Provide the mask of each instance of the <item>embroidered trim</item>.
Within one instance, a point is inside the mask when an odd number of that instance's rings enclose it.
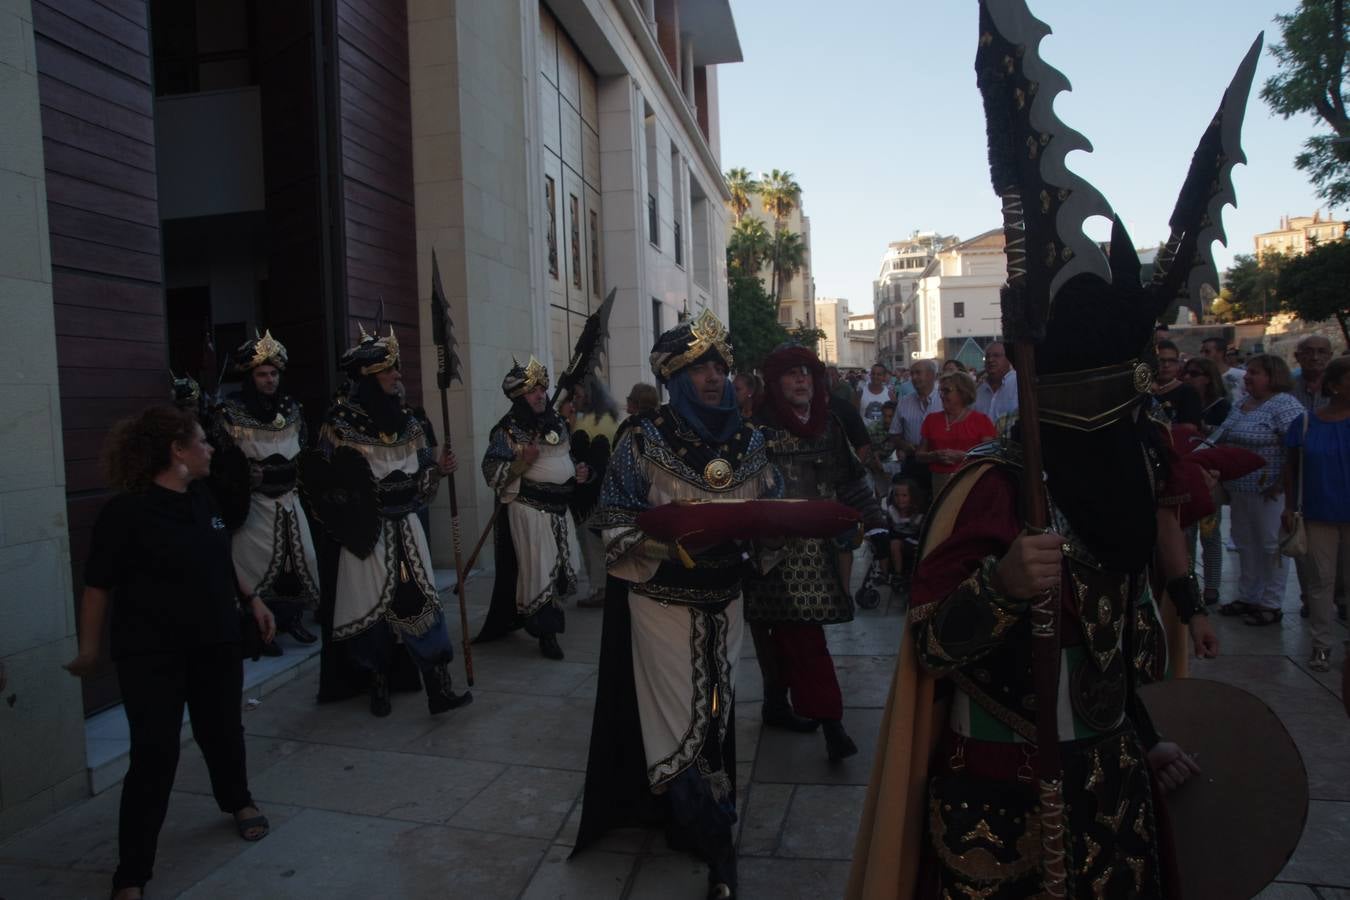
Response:
[[[695,762],[706,740],[711,718],[711,688],[710,661],[705,649],[711,639],[713,656],[711,663],[717,667],[717,683],[721,690],[730,694],[729,677],[730,666],[726,654],[727,617],[724,612],[712,613],[690,608],[690,651],[693,670],[690,725],[673,752],[648,768],[648,780],[654,792],[662,792],[666,784]],[[720,715],[718,724],[719,746],[724,742],[728,716]],[[721,709],[726,709],[726,703],[735,701],[733,697],[723,697]]]
[[[316,608],[319,598],[319,588],[311,578],[299,532],[298,518],[294,512],[277,503],[272,525],[272,555],[259,584],[254,586],[255,592],[267,603],[279,600],[289,602],[300,602],[309,608]],[[302,586],[302,593],[296,596],[280,596],[273,588],[273,584],[280,574],[288,552],[292,567]]]
[[[540,593],[523,604],[517,601],[517,612],[524,618],[528,618],[550,603],[562,608],[562,597],[574,593],[576,586],[576,576],[571,564],[568,548],[568,527],[565,515],[540,510],[541,514],[549,516],[552,533],[555,542],[556,554],[555,562],[549,574],[546,586]],[[561,594],[556,590],[560,580],[564,582],[564,589]],[[517,555],[523,558],[527,556],[518,549]]]

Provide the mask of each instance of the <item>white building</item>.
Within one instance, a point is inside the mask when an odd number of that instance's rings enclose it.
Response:
[[[873,283],[873,301],[876,318],[877,357],[892,369],[906,366],[919,346],[919,310],[913,302],[918,279],[938,251],[957,243],[957,238],[932,232],[915,232],[906,240],[890,243],[881,261],[877,277]]]
[[[1006,280],[1003,230],[998,228],[940,251],[922,272],[917,284],[915,298],[919,323],[919,356],[923,358],[959,359],[968,365],[981,365],[984,347],[1001,334],[1000,289]]]
[[[801,235],[804,248],[804,263],[802,268],[790,278],[785,280],[779,292],[779,323],[790,329],[800,326],[818,327],[815,306],[816,297],[811,254],[811,219],[803,213],[800,196],[797,206],[782,224],[783,230]],[[764,209],[761,198],[757,194],[751,196],[751,204],[745,215],[763,221],[771,235],[774,228],[774,220]],[[759,273],[766,292],[772,292],[772,265],[765,265]]]

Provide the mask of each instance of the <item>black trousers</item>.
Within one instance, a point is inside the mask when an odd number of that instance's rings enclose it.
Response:
[[[241,712],[243,668],[238,644],[224,644],[125,658],[116,664],[130,730],[130,764],[122,789],[119,823],[119,865],[114,877],[113,890],[144,885],[152,876],[158,838],[166,813],[179,759],[180,731],[185,704],[189,713],[193,736],[205,759],[215,799],[222,812],[233,813],[252,804],[246,776],[245,751]]]

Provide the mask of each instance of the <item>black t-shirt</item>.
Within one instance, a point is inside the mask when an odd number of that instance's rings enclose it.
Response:
[[[843,427],[848,443],[856,450],[866,446],[870,446],[870,438],[865,424],[858,410],[849,402],[831,394],[828,405],[829,411],[837,417]]]
[[[230,535],[207,487],[197,481],[183,494],[152,484],[145,492],[120,494],[104,505],[95,524],[91,551],[85,565],[84,584],[109,591],[112,595],[111,650],[114,659],[150,653],[240,642],[240,633],[235,573],[232,565]]]
[[[1178,385],[1165,393],[1154,395],[1167,419],[1173,424],[1189,424],[1198,427],[1202,424],[1202,402],[1198,391],[1189,385],[1184,383]]]

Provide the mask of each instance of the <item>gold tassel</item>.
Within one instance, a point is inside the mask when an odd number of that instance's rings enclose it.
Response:
[[[400,580],[402,583],[406,583],[410,581],[410,575],[405,561],[400,560]]]
[[[691,569],[695,568],[695,563],[693,559],[678,541],[675,542],[675,549],[683,565],[687,569]]]

